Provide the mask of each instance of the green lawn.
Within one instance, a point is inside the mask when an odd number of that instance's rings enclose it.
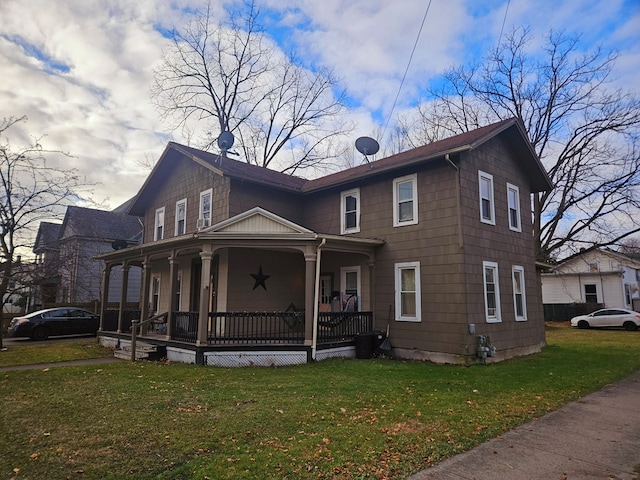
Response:
[[[2,373],[0,377],[2,396],[0,407],[0,478],[31,479],[81,478],[204,479],[290,478],[399,479],[481,442],[640,369],[640,332],[572,330],[565,326],[547,326],[548,345],[541,354],[496,364],[467,367],[384,360],[331,360],[297,367],[228,369],[188,365],[144,362],[111,364],[98,367],[67,367]]]
[[[76,340],[58,341],[54,345],[47,343],[27,343],[19,345],[12,345],[8,347],[6,351],[0,352],[0,367],[19,365],[23,365],[95,358],[110,356],[114,353],[100,346],[100,345],[95,337],[83,338],[81,337]]]

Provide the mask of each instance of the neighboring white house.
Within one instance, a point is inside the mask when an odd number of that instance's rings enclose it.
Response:
[[[636,307],[640,307],[640,260],[621,253],[606,249],[589,249],[566,259],[550,272],[541,274],[543,303],[548,304],[592,303],[602,304],[608,308],[634,308],[634,300]]]

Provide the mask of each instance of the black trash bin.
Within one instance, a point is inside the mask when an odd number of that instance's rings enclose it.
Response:
[[[372,358],[375,351],[377,347],[377,332],[368,332],[366,333],[360,333],[355,336],[355,341],[356,359],[368,359]]]

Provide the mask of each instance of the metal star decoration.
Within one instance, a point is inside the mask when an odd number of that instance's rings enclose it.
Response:
[[[253,277],[255,281],[253,288],[254,291],[258,286],[262,286],[266,291],[266,283],[265,285],[266,280],[271,276],[269,275],[265,275],[263,272],[262,267],[260,264],[258,274],[249,274]]]

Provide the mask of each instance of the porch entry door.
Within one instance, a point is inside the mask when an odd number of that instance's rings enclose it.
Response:
[[[331,311],[332,292],[333,284],[332,274],[320,274],[320,298],[319,311]]]
[[[191,266],[191,273],[189,309],[191,311],[198,311],[199,309],[200,294],[202,282],[202,261],[198,258],[193,258]],[[218,270],[219,258],[217,254],[212,258],[211,275],[209,286],[210,297],[208,303],[209,313],[216,311],[216,288],[218,281]]]

